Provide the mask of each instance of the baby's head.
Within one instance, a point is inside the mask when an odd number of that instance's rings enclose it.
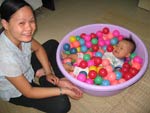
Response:
[[[132,39],[131,37],[129,38],[125,38],[118,43],[114,48],[113,52],[114,56],[121,59],[124,58],[129,57],[132,52],[134,52],[135,48],[136,48],[136,44],[135,43]]]

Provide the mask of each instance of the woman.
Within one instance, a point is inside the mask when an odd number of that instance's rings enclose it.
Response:
[[[41,46],[36,40],[32,38],[34,33],[36,29],[36,22],[32,7],[29,4],[22,0],[5,0],[2,4],[0,8],[1,22],[4,30],[0,36],[0,98],[15,104],[29,107],[33,107],[42,111],[49,113],[64,113],[68,112],[70,108],[70,104],[69,100],[67,96],[68,96],[74,99],[79,99],[82,97],[82,93],[80,89],[79,89],[68,81],[67,81],[59,70],[56,61],[56,52],[58,44],[57,40],[50,40],[45,43]],[[41,71],[41,67],[45,76],[40,76],[39,80],[39,84],[34,84],[34,73],[42,74]],[[53,68],[55,75],[52,73],[51,68]],[[32,58],[31,56],[32,53]]]

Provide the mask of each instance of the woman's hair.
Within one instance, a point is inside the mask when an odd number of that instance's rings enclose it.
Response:
[[[0,13],[1,19],[5,19],[8,23],[10,19],[13,14],[21,8],[25,6],[26,6],[30,7],[34,15],[34,13],[33,8],[26,2],[23,0],[3,0],[5,1],[1,4],[0,9]]]

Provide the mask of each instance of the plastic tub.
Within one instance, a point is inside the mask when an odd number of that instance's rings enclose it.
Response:
[[[89,24],[91,25],[86,25],[78,28],[68,33],[61,41],[58,47],[57,52],[57,62],[59,67],[61,71],[68,80],[69,80],[80,88],[86,93],[95,96],[109,96],[117,94],[124,90],[128,87],[129,87],[138,81],[144,74],[147,68],[148,64],[148,52],[144,44],[140,38],[135,34],[127,29],[124,28],[116,25],[104,24]],[[70,75],[64,68],[61,61],[61,56],[60,56],[63,46],[64,43],[68,42],[69,38],[69,37],[73,35],[74,36],[82,34],[80,33],[85,33],[89,34],[93,32],[98,32],[96,31],[103,29],[101,28],[107,27],[111,30],[110,31],[116,30],[116,29],[120,31],[121,34],[127,37],[129,37],[129,35],[132,35],[134,42],[135,40],[136,46],[136,51],[135,49],[136,54],[143,58],[143,65],[138,74],[129,80],[123,83],[115,85],[107,86],[103,86],[91,85],[80,81]]]

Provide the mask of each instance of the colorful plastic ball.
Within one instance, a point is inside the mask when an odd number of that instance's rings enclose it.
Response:
[[[105,68],[107,71],[109,73],[113,71],[113,67],[110,65],[106,66]]]
[[[96,85],[100,85],[101,84],[103,80],[102,77],[98,76],[96,76],[95,80],[94,78],[94,82]]]
[[[91,42],[93,43],[91,44],[97,44],[98,43],[98,39],[96,38],[92,38]]]
[[[88,35],[87,34],[84,38],[85,41],[90,41],[91,39],[92,38]]]
[[[98,41],[98,45],[102,47],[103,46],[105,45],[105,41],[102,39]]]
[[[80,36],[76,36],[76,40],[80,41],[79,40],[82,38]]]
[[[102,30],[102,31],[104,34],[108,34],[109,32],[109,28],[108,27],[104,27]]]
[[[70,49],[70,44],[66,43],[63,45],[63,49],[66,51],[69,51]]]
[[[117,85],[119,83],[118,80],[112,80],[114,81],[110,81],[111,85]]]
[[[114,30],[112,33],[114,37],[118,37],[120,34],[121,33],[117,30]]]
[[[86,33],[83,33],[79,36],[82,38],[84,38],[86,35]]]
[[[120,78],[122,79],[118,80],[118,84],[119,82],[120,84],[125,82],[126,80],[124,78]]]
[[[91,71],[92,70],[97,71],[97,67],[93,65],[89,67],[89,71]]]
[[[128,69],[130,69],[131,65],[127,62],[123,63],[122,67],[124,67]]]
[[[133,62],[132,65],[132,67],[137,69],[138,70],[142,69],[141,68],[141,64],[136,62]]]
[[[70,55],[70,51],[64,51],[64,53],[68,55],[69,53]]]
[[[143,63],[143,59],[139,56],[135,56],[133,59],[133,62],[136,62],[142,64]]]
[[[132,53],[130,56],[131,60],[132,59],[136,56],[136,53]]]
[[[105,58],[106,59],[102,59],[102,64],[103,66],[107,66],[110,65],[110,61],[109,60]]]
[[[91,33],[90,36],[92,38],[96,38],[97,37],[95,33]]]
[[[112,72],[108,73],[107,77],[108,75],[108,80],[111,81],[117,80],[116,79],[116,74],[113,72]]]
[[[93,70],[90,70],[88,74],[88,77],[91,79],[95,79],[97,75],[97,72]]]
[[[121,70],[122,73],[125,73],[129,71],[129,68],[127,67],[122,67]]]
[[[82,60],[79,64],[79,68],[80,67],[84,69],[88,66],[88,63],[86,61]]]
[[[71,54],[76,54],[77,53],[77,49],[75,48],[71,48],[70,51]]]
[[[85,44],[87,48],[91,48],[92,46],[92,45],[91,41],[86,41]]]
[[[97,31],[96,34],[98,37],[98,38],[102,38],[103,37],[103,33],[101,31]]]
[[[85,44],[85,40],[82,38],[80,39],[79,40],[81,46]]]
[[[80,71],[79,74],[83,74],[87,76],[87,72],[85,71]]]
[[[105,52],[107,50],[107,46],[106,45],[102,47]]]
[[[86,75],[85,75],[81,73],[79,75],[78,73],[77,80],[84,82],[86,81]]]
[[[96,51],[95,56],[100,57],[104,56],[103,55],[101,52],[97,52]]]
[[[87,78],[85,82],[89,84],[94,84],[94,83],[93,79]]]
[[[110,32],[111,33],[107,34],[108,39],[112,39],[114,37],[112,33]]]
[[[126,80],[128,80],[132,78],[134,76],[129,72],[125,72],[127,73],[123,73],[123,78]]]
[[[84,45],[82,45],[81,48],[81,52],[87,52],[88,48]]]
[[[119,71],[115,71],[117,81],[118,80],[122,78],[122,73]]]
[[[138,70],[136,68],[132,67],[129,69],[129,71],[134,77],[138,72]]]
[[[108,80],[103,80],[101,85],[104,86],[109,86],[110,85],[110,81]]]
[[[87,61],[88,63],[88,67],[89,67],[94,65],[94,61],[93,60],[89,60]]]
[[[115,37],[110,40],[111,45],[116,45],[118,42],[118,38]]]
[[[102,59],[99,57],[95,57],[93,58],[94,64],[95,66],[99,66],[102,62]]]
[[[120,42],[123,38],[123,36],[121,35],[120,36],[119,34],[118,39]]]
[[[105,40],[106,47],[107,46],[111,44],[109,39]]]
[[[72,42],[73,47],[75,48],[80,47],[80,42],[76,40],[77,41]]]
[[[88,51],[85,53],[90,55],[90,57],[93,57],[93,52],[89,51]]]
[[[108,74],[106,69],[102,68],[99,70],[99,75],[103,77],[107,76],[107,74]]]
[[[114,48],[112,45],[108,45],[107,48],[108,53],[109,52],[112,52]]]
[[[69,40],[71,43],[76,41],[76,37],[74,36],[70,36]]]
[[[83,59],[86,61],[90,60],[90,58],[91,58],[89,54],[84,54]]]
[[[98,44],[93,44],[92,47],[92,51],[96,52],[100,49],[99,48]]]

